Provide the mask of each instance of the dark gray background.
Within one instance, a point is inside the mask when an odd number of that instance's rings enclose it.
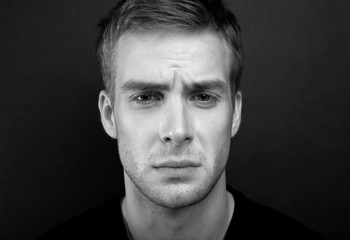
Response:
[[[228,165],[228,182],[251,198],[286,213],[318,232],[332,239],[343,239],[350,236],[349,220],[350,206],[349,126],[350,82],[349,45],[350,1],[304,0],[273,0],[265,1],[235,0],[228,3],[236,14],[242,27],[245,50],[243,85],[243,122],[239,133],[232,143],[232,149]],[[100,124],[97,106],[98,93],[102,87],[101,78],[93,51],[93,47],[97,31],[96,22],[113,5],[114,1],[93,1],[43,0],[31,1],[1,0],[0,5],[0,79],[0,239],[33,239],[68,218],[107,200],[120,191],[122,171],[117,154],[116,142],[106,136]]]

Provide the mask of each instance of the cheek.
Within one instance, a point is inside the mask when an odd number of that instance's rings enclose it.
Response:
[[[210,114],[205,117],[198,119],[198,128],[197,135],[202,148],[210,157],[210,159],[216,159],[213,161],[209,164],[220,161],[225,163],[227,159],[230,146],[231,137],[232,121],[232,115],[230,115],[230,111],[221,111],[220,113]]]
[[[146,166],[143,166],[144,162],[142,161],[143,149],[145,149],[144,143],[139,140],[143,138],[139,130],[139,127],[135,127],[135,123],[129,120],[128,122],[126,117],[122,117],[117,119],[118,142],[118,146],[119,156],[124,169],[129,175],[135,178],[141,173]]]
[[[209,144],[216,146],[228,141],[230,141],[231,137],[232,121],[232,116],[228,111],[224,111],[219,113],[207,115],[197,120],[198,124],[198,133],[200,140]],[[209,147],[211,146],[206,146]]]
[[[122,143],[124,147],[130,149],[136,157],[145,157],[153,144],[157,141],[157,124],[154,118],[147,117],[143,115],[133,113],[121,107],[120,110],[121,114],[116,116],[117,129],[118,133],[118,141]]]

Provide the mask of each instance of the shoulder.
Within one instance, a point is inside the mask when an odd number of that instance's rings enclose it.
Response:
[[[82,239],[86,238],[99,239],[103,239],[108,238],[112,236],[120,237],[126,235],[123,219],[120,208],[120,203],[119,199],[113,199],[103,204],[76,216],[64,222],[51,230],[41,237],[40,240],[71,239],[71,238]]]
[[[266,237],[270,239],[299,239],[300,237],[304,237],[308,239],[325,239],[304,225],[290,217],[269,207],[253,201],[247,198],[240,192],[228,187],[228,191],[232,194],[235,200],[235,208],[234,212],[227,235],[234,237],[238,231],[239,235],[250,238],[260,237]]]

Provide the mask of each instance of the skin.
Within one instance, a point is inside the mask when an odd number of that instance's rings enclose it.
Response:
[[[122,204],[122,211],[132,234],[135,239],[223,239],[233,213],[234,205],[233,197],[226,190],[225,168],[228,158],[231,138],[235,135],[239,128],[241,116],[241,93],[237,91],[232,98],[229,78],[231,71],[231,52],[222,38],[212,33],[206,32],[196,34],[168,33],[127,33],[119,39],[116,50],[115,65],[117,70],[115,82],[114,105],[106,92],[102,90],[99,97],[99,106],[103,127],[112,138],[118,139],[119,154],[124,170],[126,194]]]

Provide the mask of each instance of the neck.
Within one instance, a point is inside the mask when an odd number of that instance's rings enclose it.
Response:
[[[142,239],[171,239],[173,240],[180,239],[184,240],[189,239],[223,239],[224,237],[233,213],[234,203],[232,196],[226,190],[225,172],[221,177],[213,189],[205,199],[198,203],[188,207],[176,209],[170,209],[159,206],[144,197],[141,201],[138,196],[135,196],[135,186],[127,176],[125,178],[126,196],[122,204],[122,211],[131,233],[135,240]]]

